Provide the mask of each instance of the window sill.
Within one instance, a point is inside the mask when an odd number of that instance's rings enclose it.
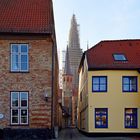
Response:
[[[8,71],[11,73],[30,73],[30,71]]]
[[[10,124],[10,126],[29,126],[29,124]]]

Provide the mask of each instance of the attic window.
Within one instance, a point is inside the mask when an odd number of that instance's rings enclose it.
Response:
[[[125,55],[123,54],[113,54],[114,60],[117,61],[126,61],[127,60]]]

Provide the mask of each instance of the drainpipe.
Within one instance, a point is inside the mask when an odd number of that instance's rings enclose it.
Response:
[[[54,44],[55,46],[54,39],[53,35],[51,36],[52,38],[52,84],[51,82],[52,87],[51,100],[52,98],[51,103],[51,125],[52,139],[54,136],[53,134],[54,132],[53,128],[54,130],[53,126],[54,127],[53,121],[54,122],[53,112],[54,110],[54,104],[53,106],[54,100],[53,102],[54,94],[54,63],[55,51],[54,46],[55,48]]]

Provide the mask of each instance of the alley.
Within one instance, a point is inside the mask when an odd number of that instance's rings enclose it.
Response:
[[[140,138],[136,137],[130,137],[132,138],[126,137],[88,137],[82,134],[76,129],[62,129],[64,130],[60,131],[59,136],[56,140],[140,140]]]

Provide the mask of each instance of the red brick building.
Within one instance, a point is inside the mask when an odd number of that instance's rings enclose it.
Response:
[[[47,130],[48,134],[50,133],[53,128],[57,125],[58,121],[57,115],[58,109],[57,101],[58,87],[58,67],[57,50],[56,43],[54,21],[52,0],[2,0],[0,2],[0,128],[4,129],[9,127],[11,130],[22,129],[42,129]]]

